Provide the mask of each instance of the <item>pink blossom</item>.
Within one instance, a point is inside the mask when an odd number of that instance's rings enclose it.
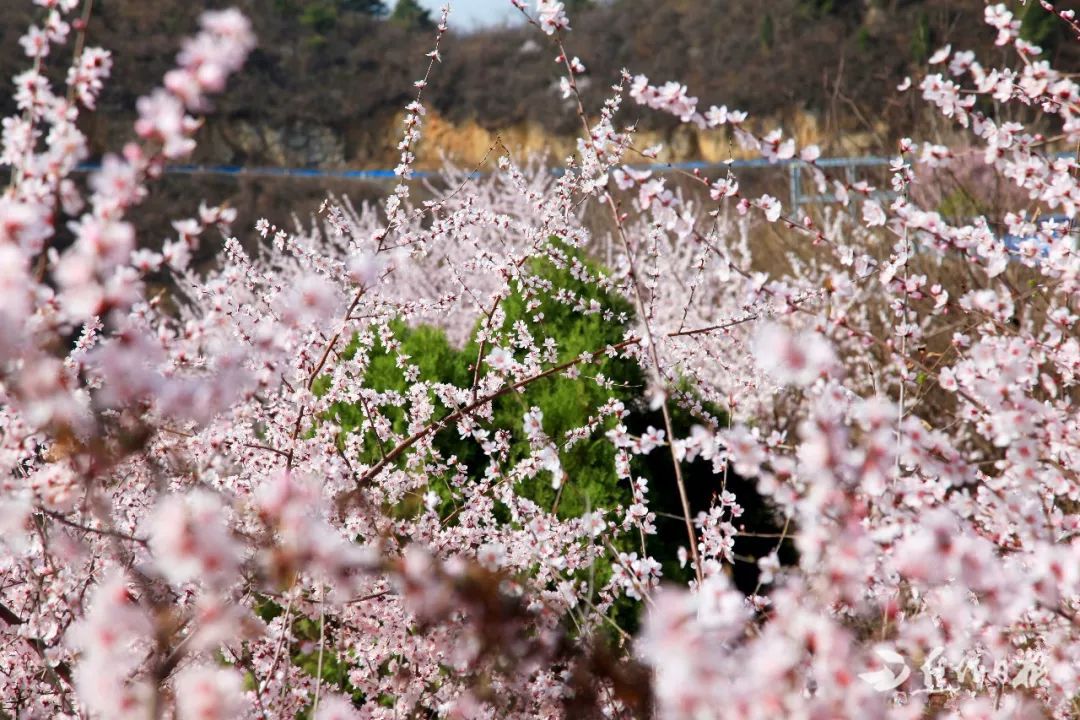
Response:
[[[140,137],[157,141],[162,145],[162,152],[167,158],[174,159],[187,156],[196,145],[189,135],[198,127],[194,119],[186,115],[184,105],[179,98],[162,89],[158,89],[151,95],[139,99],[138,106],[139,118],[136,123],[135,128]]]
[[[163,499],[158,505],[151,520],[151,548],[170,581],[176,584],[197,580],[219,587],[231,581],[238,567],[239,559],[235,544],[229,536],[221,502],[208,492],[194,492],[183,496],[170,496]]]
[[[246,704],[243,698],[242,676],[237,672],[229,669],[202,666],[193,666],[181,671],[176,680],[177,720],[227,720],[239,716]]]
[[[498,347],[492,350],[487,356],[486,361],[489,367],[493,370],[499,373],[505,373],[510,371],[515,365],[514,359],[512,354],[504,348]]]
[[[360,720],[361,716],[353,707],[349,700],[342,696],[338,695],[331,695],[331,696],[320,699],[318,710],[314,716],[314,720]]]
[[[19,41],[23,48],[26,55],[32,58],[45,58],[49,53],[50,46],[48,37],[45,32],[40,28],[33,26],[28,31]]]
[[[570,29],[569,20],[565,12],[564,4],[556,0],[537,0],[536,6],[540,25],[545,32],[550,35],[558,31]]]
[[[789,131],[759,135],[745,112],[714,106],[701,113],[692,86],[625,74],[604,100],[586,98],[589,127],[578,140],[574,171],[557,175],[504,154],[482,178],[451,166],[434,186],[457,189],[423,203],[403,183],[371,207],[326,202],[314,226],[297,231],[256,223],[253,253],[229,232],[237,212],[205,201],[193,217],[169,218],[176,233],[159,248],[137,236],[131,215],[169,160],[191,151],[200,115],[254,45],[250,24],[234,11],[209,12],[160,88],[139,103],[138,139],[104,158],[84,189],[73,173],[88,151],[85,123],[109,71],[105,51],[83,51],[57,92],[60,53],[43,50],[64,39],[75,0],[37,0],[44,20],[25,43],[41,62],[15,78],[16,116],[3,120],[1,160],[13,169],[0,205],[0,672],[0,712],[35,717],[293,718],[638,716],[642,697],[656,718],[1070,717],[1080,683],[1080,634],[1073,619],[1080,590],[1077,398],[1080,265],[1066,221],[1080,204],[1075,158],[1053,154],[1080,137],[1075,79],[1019,35],[1021,22],[1003,4],[986,8],[990,31],[1015,52],[989,57],[947,47],[918,87],[945,123],[936,143],[902,139],[887,169],[894,198],[887,207],[867,180],[838,178],[814,145],[798,151]],[[681,177],[626,165],[663,152],[619,121],[626,98],[704,131],[725,126],[743,150],[798,164],[831,206],[784,209],[775,197],[741,195],[738,165]],[[1013,189],[984,203],[985,217],[950,217],[937,174],[972,171]],[[413,173],[431,73],[418,78],[403,117],[400,176]],[[469,370],[444,375],[413,347],[421,333],[442,334]],[[619,331],[584,349],[558,334],[553,310]],[[573,428],[545,393],[568,379],[589,387]],[[540,2],[533,32],[555,35],[568,27],[561,3]],[[165,297],[143,286],[143,275],[161,270],[175,274]],[[437,71],[445,13],[427,58]],[[641,629],[613,627],[637,611]],[[1049,9],[1071,31],[1076,14]],[[585,63],[559,58],[575,76]],[[72,232],[51,243],[58,222]]]
[[[885,225],[886,220],[886,216],[884,211],[876,201],[870,200],[863,201],[862,210],[863,221],[869,226],[873,227]]]
[[[0,243],[14,243],[30,254],[35,254],[41,251],[45,240],[54,233],[46,208],[29,203],[12,200],[6,197],[0,197]]]
[[[337,286],[319,274],[311,273],[300,278],[287,290],[282,293],[275,301],[275,305],[283,322],[289,325],[297,326],[315,319],[329,317],[338,311],[343,301],[341,293]]]
[[[776,222],[780,217],[782,210],[781,203],[775,198],[767,194],[763,194],[757,201],[758,205],[764,213],[766,218],[769,222]]]
[[[835,354],[829,342],[818,334],[810,332],[795,335],[778,324],[763,325],[755,337],[755,352],[759,363],[779,382],[800,385],[808,385],[834,368],[836,361]]]
[[[67,84],[73,88],[79,101],[88,109],[93,110],[96,106],[96,101],[104,86],[104,82],[110,75],[112,64],[111,53],[101,48],[90,47],[85,49],[77,61],[68,71]]]

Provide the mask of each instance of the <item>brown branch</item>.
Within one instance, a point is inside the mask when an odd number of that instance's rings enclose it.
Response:
[[[145,538],[128,534],[116,530],[100,528],[94,528],[71,520],[61,513],[37,506],[36,511],[66,526],[82,531],[134,542],[145,546],[149,541]]]
[[[0,620],[1,620],[9,625],[20,625],[25,624],[26,621],[19,616],[5,605],[0,602]]]
[[[583,355],[576,358],[502,388],[490,394],[476,400],[440,419],[429,424],[401,442],[361,476],[357,482],[362,485],[374,478],[389,464],[393,462],[407,450],[418,442],[450,423],[464,417],[475,410],[510,392],[516,391],[536,381],[563,371],[584,361]],[[632,338],[604,349],[605,351],[618,350],[640,343],[640,338]]]

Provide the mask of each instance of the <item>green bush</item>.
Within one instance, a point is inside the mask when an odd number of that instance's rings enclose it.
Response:
[[[300,23],[310,29],[319,36],[324,35],[334,29],[338,21],[337,9],[329,4],[322,2],[315,2],[305,7],[300,16]]]
[[[759,31],[759,36],[761,40],[762,46],[765,50],[772,50],[775,39],[775,28],[773,18],[770,13],[765,13],[762,19]]]
[[[416,29],[430,29],[434,27],[434,22],[429,11],[422,6],[415,0],[399,0],[390,15],[390,20],[404,27]]]
[[[1059,46],[1061,41],[1066,35],[1066,25],[1062,22],[1051,12],[1042,7],[1040,3],[1036,2],[1028,4],[1021,14],[1021,25],[1020,34],[1023,39],[1041,47],[1050,54]]]
[[[543,429],[560,449],[560,461],[568,476],[560,491],[554,489],[547,472],[524,482],[516,491],[564,518],[579,517],[593,508],[627,507],[633,500],[628,481],[617,479],[614,469],[614,449],[603,433],[616,425],[611,417],[588,438],[565,450],[565,432],[586,425],[594,410],[612,398],[622,401],[630,413],[624,421],[631,434],[641,434],[649,426],[663,428],[662,412],[650,409],[644,394],[647,378],[635,361],[605,356],[580,367],[581,375],[573,378],[558,373],[493,400],[493,419],[485,425],[511,433],[510,462],[525,458],[532,452],[523,428],[524,414],[533,406],[543,411]],[[624,341],[634,318],[632,306],[623,298],[576,279],[584,272],[595,277],[601,269],[553,238],[548,255],[531,259],[526,266],[528,274],[500,304],[505,313],[503,332],[520,323],[537,336],[553,337],[558,343],[558,363]],[[657,512],[657,534],[647,538],[648,552],[662,564],[665,578],[688,580],[692,570],[679,564],[676,551],[688,542],[668,447],[634,459],[632,473],[648,479],[651,508]],[[463,348],[454,348],[441,330],[428,326],[411,327],[396,321],[390,326],[399,348],[419,370],[420,380],[469,388],[480,352],[476,330]],[[404,393],[409,386],[394,354],[377,343],[371,350],[363,386],[382,392]],[[482,477],[488,461],[474,440],[461,438],[453,423],[435,436],[434,446],[444,459],[453,456],[466,466],[469,477]],[[711,464],[700,461],[683,465],[692,514],[707,509],[720,489],[720,478],[712,473]],[[736,493],[746,512],[743,522],[756,530],[778,530],[772,511],[761,502],[752,485],[729,475],[727,488]],[[327,417],[339,425],[343,434],[356,433],[364,422],[365,410],[360,404],[336,403]],[[551,299],[544,287],[565,288],[588,303],[594,300],[612,314],[585,314]],[[685,436],[699,419],[673,403],[672,422],[677,436]],[[380,448],[373,432],[367,431],[360,462],[371,466],[390,448]],[[400,407],[381,408],[400,435],[406,431],[406,411]],[[753,589],[758,571],[751,563],[735,572],[736,582],[745,589]],[[446,482],[428,487],[442,498],[440,512],[449,517],[454,507]],[[633,628],[637,621],[630,604],[619,605],[612,612],[623,627]],[[389,510],[402,516],[420,511],[419,493]],[[740,549],[763,555],[773,548],[771,541],[747,540]],[[620,551],[641,551],[636,534],[615,542]],[[611,576],[607,560],[592,569],[597,584]],[[722,408],[705,407],[705,411],[722,424],[727,422]],[[432,392],[437,417],[445,417],[452,410],[442,405]],[[316,383],[315,391],[324,393],[330,380],[327,374]],[[355,337],[343,356],[350,359],[360,346]],[[611,383],[604,388],[593,379],[600,373]]]
[[[933,37],[928,14],[924,12],[919,12],[914,29],[911,36],[910,45],[910,52],[915,63],[920,64],[924,63],[929,57],[932,50]]]
[[[632,360],[604,358],[582,366],[581,377],[550,376],[494,400],[491,426],[511,432],[511,461],[517,461],[530,455],[530,445],[523,428],[523,416],[532,406],[542,410],[544,431],[561,448],[567,431],[587,424],[591,412],[613,397],[634,406],[645,381],[639,367]],[[559,268],[548,258],[533,258],[528,265],[532,278],[569,290],[586,301],[595,300],[621,320],[612,323],[597,314],[585,315],[544,296],[537,307],[526,311],[528,289],[520,287],[503,300],[504,330],[521,322],[532,332],[557,338],[559,363],[622,341],[633,313],[626,300],[607,294],[574,278],[568,269]],[[560,494],[555,490],[546,472],[518,490],[544,507],[554,507],[558,495],[557,515],[564,518],[581,516],[591,507],[611,508],[630,501],[629,487],[617,483],[614,474],[614,450],[602,435],[616,423],[609,419],[603,429],[561,453],[561,462],[570,475]],[[462,349],[453,348],[442,331],[429,326],[409,327],[399,322],[390,324],[401,350],[420,371],[420,379],[463,387],[471,386],[474,366],[481,352],[475,334]],[[363,385],[381,392],[404,392],[409,385],[395,358],[380,345],[373,350]],[[487,460],[474,441],[461,439],[452,427],[438,435],[434,444],[444,457],[454,455],[469,468],[470,477],[482,475]],[[360,405],[337,403],[330,414],[344,433],[352,433],[363,424],[365,413]],[[366,433],[362,463],[376,463],[382,451],[372,431]],[[406,421],[404,409],[383,409],[397,432],[404,432]],[[591,377],[599,373],[612,382],[612,389],[601,388]],[[574,256],[570,260],[594,275],[598,268]],[[358,346],[356,338],[343,355],[350,358]],[[314,388],[323,392],[330,377],[324,376]],[[431,393],[441,416],[452,411],[439,403]],[[542,326],[533,319],[537,312],[543,313]]]

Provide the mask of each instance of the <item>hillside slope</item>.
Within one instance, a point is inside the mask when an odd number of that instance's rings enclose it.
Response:
[[[885,102],[889,90],[944,42],[977,50],[989,62],[1001,56],[981,18],[984,4],[976,0],[617,0],[598,4],[580,1],[566,45],[589,66],[584,91],[590,105],[597,108],[622,67],[660,81],[679,79],[705,102],[743,108],[758,117],[782,118],[797,131],[835,152],[864,152],[885,149],[919,122],[918,103]],[[376,18],[355,10],[357,0],[236,0],[254,21],[261,44],[240,77],[234,81],[204,129],[197,161],[241,164],[372,167],[394,165],[398,113],[413,92],[411,81],[421,73],[431,29]],[[450,34],[428,94],[433,140],[422,149],[422,165],[438,163],[440,149],[465,162],[477,161],[499,131],[508,144],[523,150],[564,149],[578,122],[559,95],[553,49],[531,28],[506,28],[470,34]],[[199,11],[222,2],[97,0],[89,29],[89,42],[112,49],[115,60],[114,76],[93,127],[86,128],[98,150],[128,137],[135,98],[149,90],[169,68],[181,37],[193,27]],[[728,152],[725,138],[674,134],[666,118],[627,107],[622,117],[672,143],[673,158],[701,158]],[[16,41],[37,9],[27,0],[12,0],[0,26],[0,75],[9,78],[26,65]],[[1030,2],[1025,23],[1029,34],[1053,56],[1076,52],[1074,44],[1059,43],[1060,28],[1041,22],[1039,5]],[[1080,57],[1055,57],[1058,67],[1080,67]],[[0,95],[0,110],[11,111],[9,95]]]

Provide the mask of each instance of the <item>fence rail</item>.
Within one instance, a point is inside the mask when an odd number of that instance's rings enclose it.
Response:
[[[378,181],[390,181],[398,178],[392,169],[375,169],[343,170],[297,167],[175,164],[164,166],[165,174],[252,177]],[[634,169],[662,173],[680,171],[699,171],[733,169],[784,169],[788,175],[789,199],[791,208],[806,204],[831,203],[837,201],[833,195],[805,194],[802,188],[802,169],[806,162],[799,160],[784,160],[772,162],[764,159],[749,159],[718,163],[700,161],[647,164],[630,164]],[[890,161],[886,158],[869,156],[865,157],[846,157],[820,158],[814,162],[818,167],[843,169],[847,182],[855,182],[858,169],[887,166]],[[439,173],[430,171],[413,171],[413,179],[435,178]],[[100,169],[100,163],[83,163],[78,166],[77,171],[90,172]],[[552,173],[559,174],[565,173],[565,168],[553,168]],[[485,176],[486,172],[475,172],[474,176]]]

